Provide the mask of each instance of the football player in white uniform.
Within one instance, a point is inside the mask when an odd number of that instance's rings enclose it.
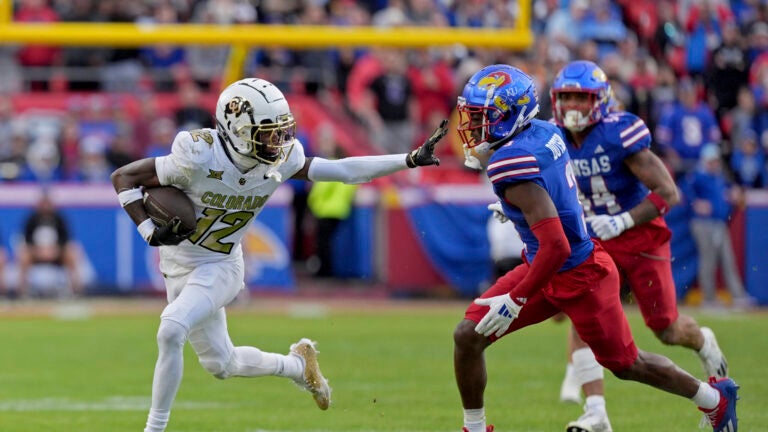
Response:
[[[153,379],[151,407],[144,432],[158,432],[166,430],[172,405],[182,378],[184,344],[188,339],[204,368],[217,378],[268,376],[281,376],[289,378],[311,393],[319,409],[326,410],[330,404],[331,390],[318,365],[315,343],[305,337],[292,345],[287,355],[265,352],[251,346],[234,346],[227,331],[225,308],[244,287],[244,263],[240,241],[250,223],[260,212],[268,199],[282,181],[291,178],[315,181],[335,181],[354,184],[361,183],[408,168],[440,164],[434,153],[435,144],[446,134],[446,119],[420,147],[407,154],[353,157],[336,160],[305,157],[303,146],[294,136],[295,123],[286,99],[277,87],[262,79],[250,78],[234,82],[221,93],[216,106],[216,129],[204,129],[181,132],[175,137],[170,155],[139,160],[116,170],[111,178],[121,204],[138,228],[139,233],[151,245],[160,247],[160,269],[164,275],[169,305],[162,312],[157,337],[159,352]],[[184,191],[194,203],[198,221],[193,233],[179,233],[179,222],[157,227],[148,217],[142,201],[142,188],[172,185]]]

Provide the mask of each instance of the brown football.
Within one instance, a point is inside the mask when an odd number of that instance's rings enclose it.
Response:
[[[162,187],[148,188],[144,189],[144,205],[148,215],[156,225],[161,226],[166,224],[175,217],[179,217],[181,221],[181,226],[182,232],[190,232],[195,230],[196,226],[196,215],[193,203],[189,197],[181,190],[172,186],[160,186]]]

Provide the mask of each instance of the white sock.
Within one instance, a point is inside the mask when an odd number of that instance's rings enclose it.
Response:
[[[183,348],[186,338],[186,329],[175,321],[167,320],[162,320],[158,334],[164,336],[157,339],[163,342],[158,344],[159,352],[154,372],[152,388],[152,401],[146,425],[145,432],[163,432],[167,425],[171,408],[182,379],[183,371]]]
[[[241,346],[235,348],[230,363],[227,367],[228,376],[253,377],[260,376],[283,376],[297,379],[302,376],[304,367],[303,361],[299,356],[290,354],[286,355],[264,352],[254,347]]]
[[[606,403],[605,399],[603,395],[591,395],[586,397],[585,406],[585,412],[597,412],[603,414],[607,414],[606,407]]]
[[[464,427],[470,432],[486,432],[486,422],[484,408],[478,409],[464,409]]]
[[[169,410],[165,410],[151,409],[148,418],[146,426],[143,432],[164,432],[169,420],[170,412]]]
[[[695,395],[691,399],[698,407],[709,410],[716,408],[719,404],[721,395],[717,389],[706,383],[700,382],[699,388]]]
[[[702,346],[700,350],[698,350],[698,353],[701,358],[705,358],[710,355],[712,354],[712,342],[710,338],[708,338],[706,333],[702,331],[703,338],[703,342]]]

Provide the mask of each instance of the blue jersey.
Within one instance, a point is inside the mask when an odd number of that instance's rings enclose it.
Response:
[[[690,191],[688,199],[691,204],[698,199],[707,201],[711,206],[712,213],[709,215],[698,215],[694,213],[694,218],[720,220],[724,222],[728,222],[733,208],[729,196],[728,198],[730,186],[723,173],[712,173],[700,168],[688,174],[687,179],[690,184]]]
[[[586,215],[613,215],[629,210],[637,205],[649,194],[649,190],[630,170],[624,162],[626,158],[650,147],[651,141],[650,131],[640,118],[628,112],[618,112],[610,114],[593,127],[580,147],[576,147],[566,138],[566,143],[580,191],[580,198]]]
[[[506,214],[514,224],[525,245],[525,255],[528,261],[532,263],[539,248],[538,240],[533,233],[521,210],[508,204],[504,198],[504,192],[507,187],[522,182],[533,182],[547,191],[557,210],[564,231],[571,249],[571,254],[560,270],[564,271],[576,267],[589,257],[594,247],[587,232],[583,214],[583,210],[578,198],[578,191],[566,147],[559,129],[552,124],[538,120],[533,120],[530,127],[522,131],[509,143],[496,150],[489,160],[487,172],[497,196],[499,197]]]
[[[683,161],[694,164],[698,161],[701,148],[708,143],[715,143],[721,141],[721,132],[714,114],[707,104],[699,103],[695,108],[688,108],[678,103],[661,113],[655,133],[657,143],[664,149],[670,148],[674,149]]]

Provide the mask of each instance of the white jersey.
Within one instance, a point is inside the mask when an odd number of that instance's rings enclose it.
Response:
[[[268,174],[275,170],[284,179],[290,178],[304,166],[306,158],[302,144],[297,139],[286,161],[276,167],[272,165],[260,164],[243,174],[228,157],[215,129],[200,129],[177,133],[170,155],[155,158],[157,175],[161,184],[174,186],[184,191],[194,203],[198,222],[196,232],[188,239],[174,247],[160,247],[161,267],[162,272],[179,267],[192,268],[199,264],[242,258],[241,240],[251,222],[261,211],[271,195],[282,183]]]

